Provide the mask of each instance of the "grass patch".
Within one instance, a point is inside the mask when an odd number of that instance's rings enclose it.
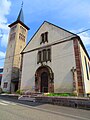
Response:
[[[76,96],[74,94],[70,93],[51,93],[47,94],[47,96]]]

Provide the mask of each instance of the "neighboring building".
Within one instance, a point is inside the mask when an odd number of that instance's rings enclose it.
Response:
[[[90,93],[90,58],[79,36],[68,31],[50,23],[46,21],[45,21],[31,39],[22,52],[22,68],[21,85],[20,89],[24,91],[37,92],[43,92],[48,93],[46,92],[53,93],[51,92],[58,93],[75,93],[79,96],[88,95],[86,94]]]
[[[24,23],[23,11],[21,7],[21,9],[19,13],[18,17],[16,21],[9,25],[10,29],[9,37],[8,42],[7,50],[6,53],[6,57],[4,65],[3,75],[2,80],[1,86],[2,90],[7,92],[11,92],[11,93],[16,91],[18,90],[20,86],[19,81],[19,72],[20,68],[21,58],[20,54],[24,47],[25,47],[26,43],[27,33],[29,29]]]
[[[0,68],[0,86],[1,88],[1,83],[3,72],[3,68]]]

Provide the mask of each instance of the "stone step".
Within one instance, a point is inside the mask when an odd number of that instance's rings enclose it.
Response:
[[[21,95],[18,99],[18,100],[22,100],[35,102],[35,98],[30,95]]]

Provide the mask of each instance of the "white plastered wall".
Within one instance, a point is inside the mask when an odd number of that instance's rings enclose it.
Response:
[[[63,92],[73,92],[73,78],[71,70],[73,66],[75,69],[75,58],[74,54],[73,41],[69,41],[67,42],[66,42],[52,46],[51,48],[51,52],[52,56],[51,54],[52,59],[51,62],[43,63],[44,65],[48,65],[52,70],[54,74],[54,92],[58,92],[56,93]],[[24,54],[23,59],[23,65],[21,81],[21,90],[28,90],[33,91],[35,86],[35,73],[38,68],[42,64],[37,64],[37,53],[38,51],[37,50],[35,51]]]
[[[75,63],[75,58],[74,54],[73,41],[67,41],[69,42],[62,43],[55,46],[53,46],[52,53],[52,63],[53,67],[52,65],[54,72],[54,82],[55,92],[73,92],[73,78],[72,73],[71,71],[72,67],[76,68]]]

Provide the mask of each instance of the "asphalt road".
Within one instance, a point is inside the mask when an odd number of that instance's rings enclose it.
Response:
[[[73,109],[75,108],[63,107],[54,105],[44,104],[40,104],[36,103],[28,102],[28,105],[23,104],[15,102],[5,100],[1,99],[0,100],[0,120],[90,120],[90,112],[89,110]]]

